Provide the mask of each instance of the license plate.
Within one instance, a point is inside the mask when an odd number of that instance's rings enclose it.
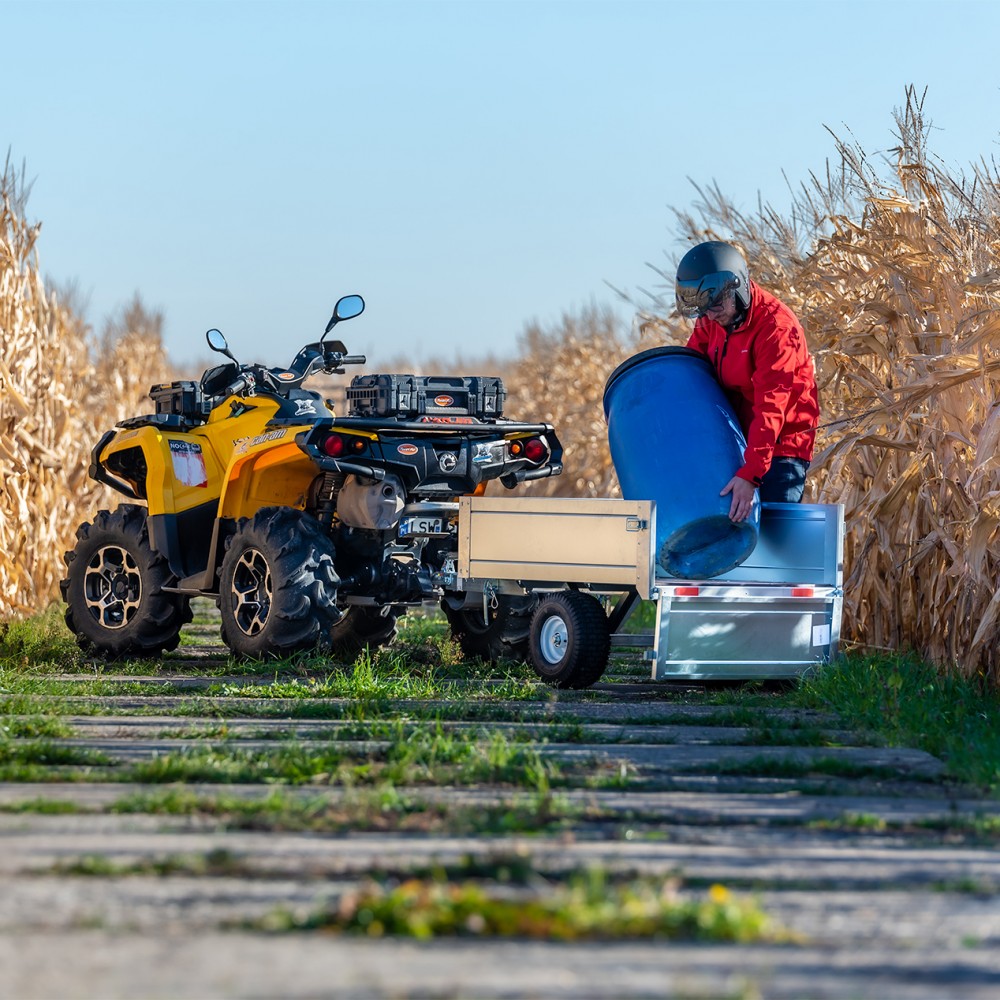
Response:
[[[417,515],[403,518],[399,521],[398,537],[418,535],[440,535],[447,534],[444,517],[421,516]]]

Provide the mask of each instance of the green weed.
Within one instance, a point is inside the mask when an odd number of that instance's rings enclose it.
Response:
[[[71,727],[57,716],[47,715],[11,715],[0,718],[0,739],[19,738],[37,739],[42,738],[64,738],[74,735]]]
[[[77,803],[69,801],[54,799],[37,798],[13,803],[0,803],[0,812],[11,814],[66,815],[80,814],[87,811]]]
[[[587,812],[550,793],[518,794],[509,801],[485,805],[451,804],[425,801],[411,791],[404,792],[389,783],[352,789],[334,799],[319,795],[298,795],[277,787],[264,796],[243,797],[223,792],[211,794],[182,787],[148,790],[121,797],[109,808],[112,813],[193,816],[214,820],[220,828],[229,830],[342,832],[363,830],[426,833],[446,832],[454,835],[551,833],[572,827],[576,830],[581,822],[606,818],[595,812]]]
[[[5,739],[0,741],[0,781],[27,782],[62,780],[75,780],[91,776],[96,769],[108,769],[114,764],[105,754],[95,751],[57,745],[43,740],[26,742]]]
[[[63,618],[64,605],[53,604],[45,612],[22,621],[14,620],[0,623],[0,668],[31,666],[33,670],[42,664],[56,664],[61,668],[81,661],[83,655],[65,624]]]
[[[889,781],[901,779],[900,771],[890,766],[870,765],[836,757],[819,757],[808,760],[799,760],[789,757],[769,757],[764,755],[741,761],[722,762],[715,767],[716,774],[731,776],[789,778],[804,778],[823,776],[847,779],[865,779]],[[932,780],[913,774],[905,776],[911,781]]]
[[[0,743],[0,766],[6,768],[22,765],[41,764],[49,766],[109,766],[113,763],[105,754],[92,750],[53,744],[46,741],[18,742],[3,739]]]
[[[745,942],[789,939],[753,901],[736,897],[722,886],[714,885],[702,899],[682,896],[673,880],[637,880],[623,886],[613,885],[600,869],[573,874],[565,884],[552,887],[550,892],[512,893],[508,884],[498,890],[495,884],[420,878],[384,885],[372,882],[342,899],[336,909],[324,910],[302,920],[286,915],[273,915],[265,924],[271,929],[325,929],[377,937],[389,935],[427,939],[449,936],[518,938],[552,941],[648,939]]]
[[[952,777],[995,792],[1000,784],[1000,695],[987,687],[985,678],[967,679],[954,672],[945,672],[911,655],[853,653],[806,676],[789,698],[796,705],[833,711],[856,727],[868,729],[887,745],[920,747],[945,762]]]
[[[77,876],[114,878],[140,875],[171,876],[206,876],[223,877],[244,876],[249,873],[247,866],[241,862],[228,849],[218,848],[202,854],[158,856],[125,863],[115,861],[102,855],[88,855],[69,861],[58,862],[50,868],[50,873],[59,876]]]

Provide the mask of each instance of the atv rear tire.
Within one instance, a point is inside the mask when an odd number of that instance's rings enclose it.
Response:
[[[369,606],[352,605],[347,607],[340,622],[335,625],[330,634],[331,651],[336,657],[352,661],[365,649],[374,650],[393,641],[397,633],[397,621],[400,612],[394,607],[390,607],[382,614],[383,609]]]
[[[164,592],[162,588],[175,580],[164,557],[151,548],[145,507],[125,504],[113,511],[100,510],[93,521],[79,525],[75,549],[64,554],[69,575],[59,583],[62,595],[67,605],[65,620],[82,649],[113,659],[124,657],[153,657],[177,647],[181,628],[192,619],[189,598]]]
[[[222,618],[222,635],[234,654],[255,659],[279,657],[322,645],[341,616],[336,604],[339,578],[334,567],[334,544],[314,517],[292,508],[270,507],[259,510],[253,517],[241,520],[229,540],[221,568],[218,603]]]
[[[464,656],[470,659],[478,657],[486,661],[495,662],[504,659],[525,661],[527,656],[531,614],[537,603],[537,597],[517,597],[500,595],[488,609],[485,621],[482,604],[453,609],[443,602],[442,609],[449,623],[453,637],[458,643]]]
[[[530,632],[530,659],[535,671],[544,681],[557,688],[587,688],[601,678],[606,668],[610,653],[610,631],[608,618],[600,602],[593,596],[576,591],[567,590],[552,594],[543,599],[532,616]]]

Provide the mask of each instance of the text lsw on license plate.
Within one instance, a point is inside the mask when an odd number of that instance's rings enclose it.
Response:
[[[414,515],[401,518],[399,523],[398,532],[399,537],[419,535],[444,535],[448,534],[446,523],[444,518],[440,516],[428,516]]]

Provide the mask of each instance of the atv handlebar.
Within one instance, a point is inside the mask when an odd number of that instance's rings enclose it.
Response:
[[[233,381],[226,391],[224,395],[240,395],[249,388],[250,380],[244,372],[239,377]]]
[[[286,397],[292,389],[297,389],[308,376],[320,369],[328,373],[342,373],[344,364],[366,364],[366,355],[348,355],[342,340],[325,342],[326,337],[337,323],[356,317],[364,311],[364,299],[359,295],[347,295],[338,299],[332,316],[319,342],[308,344],[299,351],[288,369],[268,369],[261,366],[241,364],[229,349],[226,339],[220,330],[214,328],[206,331],[206,338],[211,349],[228,357],[233,365],[216,366],[203,373],[201,381],[202,390],[207,396],[255,394],[258,381],[269,391]],[[237,373],[233,381],[226,382],[234,368]]]
[[[333,373],[342,371],[342,366],[349,364],[362,364],[366,363],[366,355],[347,355],[335,350],[326,350],[323,354],[323,362],[322,367],[325,372],[329,373]]]
[[[225,396],[249,394],[253,395],[260,386],[267,391],[276,391],[280,394],[286,394],[290,389],[295,388],[310,375],[319,370],[329,373],[342,373],[344,364],[366,364],[366,355],[345,355],[337,351],[325,352],[321,355],[308,347],[303,349],[288,370],[281,372],[281,379],[289,379],[284,385],[275,380],[273,372],[258,365],[241,366],[239,373],[226,387],[221,395]],[[297,378],[290,378],[294,372]]]

